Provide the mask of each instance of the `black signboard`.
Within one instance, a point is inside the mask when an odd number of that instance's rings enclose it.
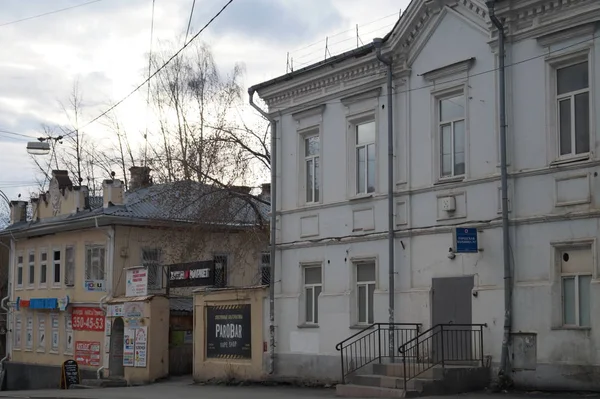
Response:
[[[78,363],[74,360],[70,359],[65,361],[62,365],[61,370],[61,389],[69,389],[73,385],[80,384],[80,376]]]
[[[201,261],[169,265],[169,283],[171,288],[210,286],[214,285],[215,276],[214,275],[214,261],[210,260],[211,261]]]
[[[251,359],[251,304],[244,304],[242,305],[207,306],[206,310],[207,320],[206,332],[207,338],[206,357],[211,358],[234,359]]]

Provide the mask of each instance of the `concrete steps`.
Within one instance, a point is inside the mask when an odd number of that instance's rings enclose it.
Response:
[[[411,397],[446,394],[456,394],[485,388],[489,381],[489,369],[483,367],[479,364],[475,366],[471,364],[449,365],[442,367],[438,365],[432,367],[428,364],[411,363],[406,365],[406,371],[408,375],[416,376],[407,381],[404,387],[404,374],[405,368],[403,364],[394,363],[372,364],[369,370],[363,370],[364,374],[355,374],[348,377],[349,384],[340,384],[336,386],[336,396],[346,397],[379,398]]]

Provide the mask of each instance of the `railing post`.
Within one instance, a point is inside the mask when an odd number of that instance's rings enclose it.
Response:
[[[441,360],[442,368],[444,368],[445,364],[445,352],[444,348],[445,344],[443,324],[441,326],[440,324],[441,340]]]
[[[342,377],[342,384],[345,384],[345,379],[344,362],[344,356],[343,352],[344,350],[343,346],[340,350],[341,357],[341,361]]]
[[[378,333],[378,359],[380,365],[381,363],[381,352],[382,348],[381,341],[381,329],[379,324],[377,325]]]
[[[484,367],[484,355],[483,336],[483,326],[479,326],[480,331],[480,345],[481,363],[482,367]]]
[[[406,353],[405,355],[406,348],[403,349],[405,350],[401,350],[402,354],[403,368],[403,375],[404,389],[406,393],[407,378],[406,359]]]

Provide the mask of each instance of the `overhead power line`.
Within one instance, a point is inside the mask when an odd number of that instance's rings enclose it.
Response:
[[[56,10],[24,18],[17,20],[12,21],[3,23],[0,23],[0,27],[1,27],[22,22],[29,20],[38,18],[49,15],[54,14],[61,12],[66,11],[95,3],[102,1],[103,0],[94,0],[88,2]]]
[[[137,91],[145,85],[174,59],[192,42],[211,25],[213,21],[219,17],[234,0],[229,0],[201,29],[174,54],[159,68],[123,98],[96,117],[91,120],[82,126],[79,130],[84,128],[95,122],[110,112],[121,104]],[[64,135],[67,136],[74,134],[77,130],[74,130]]]
[[[189,33],[191,25],[193,13],[194,12],[195,4],[196,0],[193,0],[192,6],[190,12],[190,14],[187,27],[186,32],[184,43],[188,41],[187,40]]]

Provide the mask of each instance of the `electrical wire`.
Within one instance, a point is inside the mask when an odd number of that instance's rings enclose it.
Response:
[[[195,6],[195,4],[196,0],[193,0],[192,6],[190,12],[188,23],[187,27],[186,32],[184,43],[188,41],[187,40],[190,30],[192,18]]]
[[[160,67],[128,94],[99,115],[83,125],[80,130],[92,124],[116,108],[141,88],[168,65],[173,60],[191,43],[211,25],[213,21],[219,17],[234,0],[229,0],[201,29]],[[74,130],[64,135],[67,136],[72,135],[76,131]]]
[[[155,4],[155,0],[152,0],[152,14],[151,18],[150,41],[149,47],[148,68],[148,76],[150,77],[151,72],[152,58],[153,37],[154,27]],[[144,147],[144,166],[147,154],[148,138],[148,113],[150,101],[150,95],[151,83],[148,79],[147,89],[146,114],[146,127],[144,137],[145,142]]]
[[[3,23],[0,23],[0,27],[6,26],[26,21],[61,12],[81,7],[102,1],[103,0],[93,0],[88,2],[56,10],[24,18],[17,20],[12,21]]]
[[[4,134],[17,136],[34,140],[36,140],[39,138],[31,136],[23,134],[5,130],[4,129],[0,129],[0,133]]]

